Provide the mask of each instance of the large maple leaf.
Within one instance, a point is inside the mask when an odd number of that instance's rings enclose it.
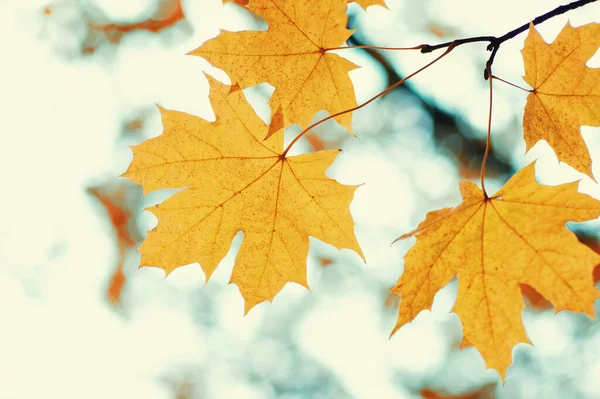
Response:
[[[556,153],[558,159],[593,178],[591,168],[591,159],[580,132],[580,125],[600,126],[600,69],[592,69],[586,66],[586,62],[593,56],[600,46],[600,24],[594,23],[574,28],[568,22],[553,43],[548,45],[531,24],[522,52],[526,73],[523,79],[533,87],[533,92],[529,94],[525,108],[523,125],[527,151],[540,140],[546,140]]]
[[[272,124],[269,135],[295,122],[305,127],[320,109],[332,114],[357,106],[353,85],[347,73],[357,66],[338,55],[328,52],[327,48],[338,48],[353,32],[347,29],[346,0],[304,0],[300,1],[270,0],[250,0],[246,7],[266,20],[268,31],[221,32],[219,36],[207,42],[189,54],[203,57],[215,66],[227,72],[233,82],[244,88],[267,82],[276,88],[269,102],[272,110]],[[334,118],[351,132],[351,113]]]
[[[244,231],[243,241],[235,262],[231,282],[237,284],[246,302],[246,312],[260,302],[272,299],[288,281],[306,286],[306,262],[310,235],[339,248],[349,248],[363,256],[353,231],[354,224],[348,208],[357,186],[345,186],[327,177],[325,172],[340,151],[326,151],[290,157],[283,156],[283,132],[263,141],[268,128],[249,106],[242,92],[209,78],[211,87],[210,98],[216,117],[214,124],[187,113],[160,108],[164,130],[163,134],[133,147],[134,158],[124,176],[142,185],[145,192],[166,188],[186,188],[164,202],[148,209],[158,218],[158,224],[141,245],[141,266],[157,266],[169,273],[180,266],[199,261],[208,279],[230,248],[232,240],[238,231]]]
[[[462,346],[473,345],[480,351],[488,366],[496,369],[502,377],[511,362],[511,350],[516,343],[528,341],[520,317],[524,306],[519,286],[520,282],[532,286],[555,306],[556,311],[567,309],[594,317],[593,304],[600,294],[594,287],[592,275],[594,266],[600,261],[600,256],[577,240],[576,236],[564,226],[567,221],[580,222],[600,217],[600,202],[586,195],[577,192],[577,182],[554,186],[539,185],[535,180],[533,163],[515,174],[491,199],[486,197],[481,189],[469,181],[461,181],[460,188],[464,201],[454,209],[447,208],[428,213],[417,229],[398,238],[417,237],[416,244],[406,253],[404,273],[391,292],[401,296],[398,320],[393,332],[412,319],[421,311],[431,307],[435,294],[453,278],[458,275],[458,296],[454,310],[462,320],[464,336]]]

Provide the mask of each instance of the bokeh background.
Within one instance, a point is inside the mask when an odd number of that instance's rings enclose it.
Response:
[[[296,153],[334,147],[344,150],[327,174],[345,184],[361,184],[351,208],[366,264],[355,254],[312,239],[307,268],[311,292],[289,283],[272,303],[263,303],[243,317],[243,301],[236,286],[227,284],[242,236],[238,234],[229,253],[207,284],[198,264],[179,268],[166,279],[159,268],[139,268],[136,248],[157,220],[142,208],[163,200],[174,192],[166,190],[143,196],[139,187],[120,177],[133,157],[128,146],[162,133],[156,103],[214,120],[204,72],[228,82],[227,76],[200,58],[183,55],[218,34],[219,30],[267,29],[265,23],[234,4],[222,6],[218,0],[0,0],[0,398],[181,399],[222,398],[409,398],[457,396],[463,398],[600,398],[600,324],[584,316],[561,311],[557,316],[544,300],[526,286],[523,322],[533,345],[516,345],[504,387],[474,348],[457,350],[462,334],[459,318],[450,312],[456,297],[456,280],[438,293],[432,311],[425,311],[389,339],[400,300],[387,294],[403,270],[402,257],[415,239],[389,245],[393,239],[415,227],[428,211],[460,203],[457,181],[477,178],[485,144],[488,87],[481,74],[488,54],[483,43],[464,46],[388,95],[354,114],[355,139],[333,122],[320,125],[294,148]],[[563,3],[556,0],[422,0],[386,0],[390,8],[348,6],[349,27],[359,27],[349,43],[389,46],[410,46],[476,35],[500,35]],[[488,191],[498,189],[512,173],[537,158],[536,174],[541,183],[554,184],[581,179],[580,190],[600,199],[600,189],[592,180],[557,162],[552,150],[542,142],[525,156],[521,122],[526,93],[498,82],[494,83],[493,154],[488,165]],[[339,53],[362,67],[350,73],[360,103],[440,54],[352,50]],[[503,44],[494,64],[494,74],[521,85],[524,71],[520,54],[525,34]],[[569,18],[575,26],[600,19],[600,4],[593,4],[548,21],[538,28],[550,42]],[[274,89],[265,84],[244,91],[261,117],[270,119],[266,102]],[[598,250],[599,222],[570,225],[584,243]],[[599,128],[581,128],[594,160],[600,158]],[[286,134],[289,141],[300,131],[295,125]],[[587,65],[600,66],[598,55]],[[600,175],[600,162],[594,163],[594,173]]]

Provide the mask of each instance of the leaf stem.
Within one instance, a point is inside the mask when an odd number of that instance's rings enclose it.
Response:
[[[530,93],[534,91],[533,90],[524,88],[525,87],[520,86],[494,75],[491,75],[492,79],[498,80],[509,85],[519,89]]]
[[[488,123],[486,145],[481,167],[481,176],[480,174],[481,181],[481,185],[485,198],[487,199],[489,198],[485,189],[484,178],[485,180],[485,169],[489,152],[491,145],[491,126],[492,122],[493,88],[493,79],[489,79],[489,108]],[[493,76],[491,72],[491,65],[486,65],[486,71],[489,76]]]
[[[488,69],[487,67],[492,65],[496,54],[502,43],[512,38],[525,31],[529,28],[530,24],[537,25],[544,22],[549,19],[598,0],[579,0],[568,4],[560,6],[544,14],[537,17],[531,21],[526,23],[515,29],[514,29],[499,37],[493,36],[480,36],[454,40],[435,45],[429,45],[427,44],[421,45],[421,53],[429,53],[436,50],[450,46],[452,43],[456,47],[464,44],[476,42],[488,42],[487,51],[491,51],[491,55],[486,63],[486,68],[484,72],[484,78],[487,80],[489,76],[487,75]]]
[[[303,130],[294,138],[281,155],[281,157],[285,157],[293,145],[310,130],[326,121],[350,112],[352,112],[364,107],[372,102],[376,99],[388,93],[411,78],[440,60],[453,50],[456,46],[450,45],[444,53],[416,71],[397,82],[393,84],[363,103],[354,107],[328,116],[310,125]]]
[[[322,51],[342,50],[351,49],[365,49],[384,50],[390,51],[413,50],[421,50],[424,45],[420,45],[412,47],[386,47],[367,45],[358,45],[354,46],[348,46],[333,48],[326,48]]]

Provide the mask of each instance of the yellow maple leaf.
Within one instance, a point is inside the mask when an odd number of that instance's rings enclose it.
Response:
[[[524,133],[527,151],[540,140],[546,140],[554,150],[558,159],[593,178],[591,168],[591,159],[587,148],[580,133],[580,125],[600,126],[600,69],[591,69],[586,66],[586,62],[590,59],[600,46],[600,24],[594,23],[574,28],[568,22],[553,43],[547,44],[532,24],[522,52],[526,73],[523,79],[533,88],[533,92],[529,94],[525,108],[523,123]]]
[[[357,106],[353,85],[347,73],[357,66],[338,55],[326,51],[326,49],[339,47],[353,32],[347,29],[346,0],[310,0],[296,1],[274,0],[250,0],[246,7],[268,21],[268,31],[221,32],[219,36],[207,42],[189,54],[203,57],[215,66],[225,71],[235,83],[244,88],[267,82],[274,86],[275,90],[270,100],[272,119],[269,135],[295,122],[305,127],[320,109],[332,114]],[[351,133],[351,113],[334,118]]]
[[[455,209],[446,208],[428,213],[417,229],[398,238],[417,237],[416,243],[406,254],[403,274],[391,292],[401,296],[398,320],[392,334],[405,323],[412,321],[419,312],[431,307],[435,294],[453,278],[458,275],[458,295],[454,310],[462,321],[464,336],[462,346],[473,345],[479,350],[489,367],[494,368],[503,376],[511,361],[511,352],[514,345],[520,342],[529,342],[522,325],[521,315],[524,304],[518,284],[524,283],[533,287],[555,306],[555,311],[570,310],[594,316],[593,303],[600,295],[594,287],[592,275],[594,267],[600,260],[600,256],[578,241],[577,237],[564,226],[567,221],[580,222],[600,217],[600,202],[586,195],[577,192],[577,182],[553,186],[540,185],[535,180],[533,163],[516,173],[492,198],[486,198],[482,190],[473,183],[464,180],[459,185],[464,201]]]
[[[243,231],[244,235],[230,282],[237,284],[246,302],[245,312],[264,300],[271,300],[287,282],[295,282],[308,288],[306,280],[306,261],[309,245],[308,235],[313,236],[338,248],[349,248],[363,256],[354,234],[354,223],[348,208],[357,186],[345,186],[327,177],[325,172],[340,151],[323,151],[291,157],[283,156],[283,133],[262,141],[268,128],[249,106],[242,92],[209,78],[211,88],[210,98],[217,120],[213,123],[189,114],[160,108],[164,130],[162,135],[133,147],[134,157],[124,176],[143,186],[145,192],[166,188],[186,188],[161,204],[148,208],[158,219],[157,227],[149,232],[141,247],[141,266],[157,266],[169,273],[180,266],[199,261],[208,279],[230,248],[232,240],[238,231]]]
[[[368,9],[366,8],[372,6],[376,5],[379,5],[383,7],[387,8],[387,6],[385,2],[385,0],[351,0],[348,2],[355,2],[360,5],[363,9]]]

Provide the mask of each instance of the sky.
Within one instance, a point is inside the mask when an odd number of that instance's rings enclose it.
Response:
[[[0,398],[134,398],[159,399],[234,398],[419,398],[419,389],[432,388],[444,393],[464,393],[489,384],[498,398],[600,398],[600,324],[569,312],[524,310],[525,329],[534,346],[518,345],[503,388],[475,349],[457,350],[462,334],[459,318],[450,312],[456,297],[456,280],[439,292],[432,310],[423,312],[389,339],[396,318],[397,301],[386,306],[387,293],[402,273],[404,255],[414,240],[389,245],[398,236],[414,228],[430,210],[459,204],[457,163],[436,148],[429,117],[416,100],[395,94],[354,113],[355,140],[334,123],[325,124],[314,132],[344,150],[326,174],[344,184],[360,184],[351,207],[358,239],[368,262],[349,250],[339,250],[312,238],[307,265],[310,290],[289,283],[272,303],[262,303],[244,317],[243,301],[236,286],[227,284],[242,237],[240,233],[208,284],[198,264],[179,268],[167,277],[158,268],[137,268],[140,256],[133,247],[124,252],[123,270],[127,279],[119,306],[107,302],[106,289],[121,255],[106,209],[89,192],[90,187],[126,192],[126,205],[133,215],[130,230],[141,237],[157,223],[143,208],[168,198],[174,191],[163,191],[143,196],[138,188],[119,177],[133,158],[129,146],[160,134],[162,129],[155,103],[213,120],[205,72],[227,83],[228,77],[200,58],[184,55],[223,30],[266,29],[233,4],[222,6],[220,0],[182,1],[185,19],[157,33],[141,30],[126,33],[116,43],[93,26],[136,23],[161,13],[168,0],[55,0],[3,0],[0,6],[0,47],[4,56],[0,76],[0,166],[3,188],[0,198],[0,308]],[[561,4],[557,1],[515,1],[430,0],[421,2],[388,0],[389,10],[372,6],[366,13],[354,4],[349,9],[360,31],[371,43],[383,46],[407,46],[473,35],[501,34]],[[480,76],[487,54],[482,45],[462,46],[438,64],[411,80],[411,84],[425,99],[454,114],[483,138],[487,121],[487,84]],[[520,119],[526,96],[514,88],[495,83],[493,145],[515,170],[537,159],[536,174],[542,183],[555,184],[581,179],[580,190],[600,199],[600,191],[594,182],[558,161],[548,146],[542,143],[525,155]],[[379,67],[362,52],[343,51],[343,55],[362,67],[350,73],[360,104],[383,89],[386,81]],[[522,35],[502,45],[493,66],[500,77],[522,85]],[[432,59],[415,51],[387,54],[394,67],[404,76]],[[270,87],[264,85],[244,91],[259,115],[268,121]],[[573,26],[591,22],[600,16],[600,3],[567,14]],[[568,18],[561,15],[538,28],[546,40],[551,42]],[[582,128],[593,159],[600,155],[598,128]],[[294,147],[294,153],[310,152],[310,144],[304,140]],[[294,126],[285,134],[288,142],[300,131]],[[490,191],[503,185],[503,180],[489,180]],[[442,40],[432,33],[433,26],[448,34]],[[587,65],[600,66],[597,54]],[[323,268],[320,258],[334,261]],[[597,221],[588,225],[597,232]]]

